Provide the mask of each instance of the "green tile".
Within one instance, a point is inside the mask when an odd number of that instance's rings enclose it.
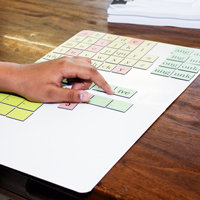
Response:
[[[102,107],[105,107],[113,100],[109,98],[96,95],[94,95],[90,100],[88,103],[94,105]]]
[[[115,95],[127,98],[130,98],[138,91],[130,89],[121,87],[118,87],[115,91]]]
[[[181,55],[179,54],[186,55],[190,55],[193,51],[194,50],[182,47],[176,47],[176,49],[171,53],[174,54],[178,54]]]
[[[39,108],[42,104],[43,103],[31,102],[27,100],[24,101],[17,107],[20,108],[32,111],[34,111]]]
[[[159,66],[165,67],[168,68],[176,69],[183,63],[179,62],[170,60],[166,60],[162,62]]]
[[[105,92],[102,88],[96,85],[93,87],[93,90],[104,92]],[[114,85],[110,85],[110,87],[114,90],[118,87]]]
[[[195,74],[195,73],[188,72],[179,70],[175,71],[171,76],[171,78],[174,78],[187,81],[191,80],[192,78]]]
[[[200,58],[200,51],[195,51],[193,55],[194,56],[199,56]]]
[[[200,66],[187,63],[185,63],[179,67],[179,71],[180,70],[191,72],[197,73],[200,69]]]
[[[173,69],[161,67],[158,67],[156,68],[150,73],[162,76],[168,77],[176,70]]]
[[[7,104],[14,106],[17,106],[25,100],[24,98],[13,95],[9,95],[8,97],[1,101],[4,103]]]
[[[130,103],[129,103],[117,100],[113,100],[108,106],[105,107],[118,111],[123,112],[125,112],[134,104]]]
[[[90,89],[92,89],[95,85],[95,83],[93,81],[89,88]]]
[[[192,64],[199,65],[200,67],[200,56],[191,56],[186,62],[190,64]]]
[[[14,110],[7,115],[7,117],[15,119],[22,121],[26,120],[32,113],[32,112],[20,109],[16,109]]]
[[[172,54],[166,59],[168,60],[172,60],[181,62],[185,62],[189,57],[188,55],[184,55],[180,54],[176,55],[177,54]]]
[[[0,115],[6,115],[14,109],[14,108],[15,107],[11,106],[5,104],[1,104],[0,102]]]

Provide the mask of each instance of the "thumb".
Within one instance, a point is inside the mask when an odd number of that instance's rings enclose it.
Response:
[[[55,86],[53,87],[51,87],[51,89],[50,96],[48,96],[47,101],[50,102],[86,102],[90,100],[91,96],[91,94],[87,92],[88,91],[74,89],[62,88]]]

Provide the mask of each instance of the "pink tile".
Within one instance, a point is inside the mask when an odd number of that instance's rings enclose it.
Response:
[[[119,65],[111,72],[113,72],[121,74],[125,74],[129,71],[130,71],[132,67],[125,66]]]
[[[76,106],[78,103],[62,103],[57,107],[59,108],[68,109],[69,110],[73,110]]]
[[[101,39],[99,40],[94,44],[96,45],[103,46],[103,47],[108,45],[108,44],[112,42],[107,40]]]
[[[65,54],[67,55],[74,56],[78,56],[81,52],[82,54],[82,50],[75,49],[71,49]]]
[[[100,51],[103,47],[102,46],[92,45],[87,49],[87,51],[96,52]]]
[[[129,44],[136,45],[140,45],[143,41],[144,43],[144,40],[133,38],[127,43]]]
[[[94,33],[94,31],[86,30],[84,30],[82,31],[76,35],[82,36],[86,36],[87,37]]]

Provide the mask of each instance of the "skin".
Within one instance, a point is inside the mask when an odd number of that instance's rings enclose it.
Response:
[[[17,94],[22,96],[31,101],[40,102],[87,102],[90,98],[90,94],[85,90],[89,88],[92,82],[93,82],[104,90],[108,94],[114,94],[114,91],[110,87],[106,81],[93,65],[91,65],[91,61],[89,58],[77,57],[71,58],[65,57],[57,59],[40,63],[28,64],[20,64],[4,62],[0,62],[0,91],[5,92],[9,92]],[[70,80],[73,79],[73,85],[71,89],[61,88],[63,78],[66,78]]]

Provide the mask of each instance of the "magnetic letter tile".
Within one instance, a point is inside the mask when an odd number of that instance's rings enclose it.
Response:
[[[116,42],[127,43],[132,39],[131,37],[121,36],[119,38],[115,40]]]
[[[169,77],[175,70],[170,68],[158,67],[156,68],[150,73],[162,76]]]
[[[102,49],[104,47],[96,45],[92,45],[86,50],[88,51],[95,52],[96,53]]]
[[[22,121],[26,120],[32,113],[32,112],[26,110],[18,109],[17,108],[11,112],[7,115],[7,117],[15,119]]]
[[[112,71],[116,66],[115,64],[105,63],[103,64],[99,67],[97,68],[100,70],[108,71]]]
[[[137,92],[136,90],[128,89],[129,88],[118,87],[115,91],[115,95],[123,97],[130,98]]]
[[[139,61],[133,66],[134,68],[145,69],[145,70],[148,69],[152,64],[153,63],[143,61]]]
[[[33,102],[26,100],[22,102],[18,107],[19,108],[26,109],[24,110],[34,111],[38,109],[42,104],[42,103]]]
[[[112,55],[114,56],[125,57],[131,52],[123,50],[119,50],[117,51]]]
[[[24,98],[12,95],[9,96],[2,101],[3,103],[8,104],[13,106],[17,106],[25,100]]]
[[[82,42],[85,38],[85,36],[77,35],[74,36],[67,41],[69,41]]]
[[[200,65],[200,57],[198,56],[191,56],[186,62],[191,64]]]
[[[183,63],[180,62],[168,60],[163,61],[160,65],[160,66],[169,68],[176,69],[179,67],[181,67],[179,66]]]
[[[96,38],[101,38],[105,35],[107,34],[105,33],[99,32],[95,32],[90,36]]]
[[[179,71],[180,70],[191,72],[197,73],[200,69],[200,66],[186,63],[184,63],[179,67]]]
[[[6,115],[14,109],[15,107],[10,106],[5,104],[1,104],[0,102],[0,115]]]
[[[94,95],[90,100],[88,103],[89,104],[90,104],[102,107],[106,107],[112,100],[112,99],[106,97]]]
[[[92,58],[96,53],[88,51],[84,51],[78,56],[85,57]]]
[[[138,60],[142,58],[143,56],[143,54],[142,53],[134,52],[134,51],[128,55],[127,58]]]
[[[125,74],[131,70],[133,68],[131,67],[126,66],[118,65],[112,72],[121,74]]]
[[[71,49],[66,47],[61,46],[53,50],[53,52],[58,53],[64,54],[65,53]]]
[[[143,47],[147,53],[149,51],[157,44],[157,42],[145,40],[145,41],[138,47],[142,49]]]
[[[158,56],[154,55],[151,55],[147,54],[141,58],[142,61],[151,62],[155,62],[156,59],[157,61]]]
[[[189,72],[178,70],[174,72],[171,76],[171,78],[174,78],[183,80],[187,81],[191,80],[194,75],[196,74],[194,73]]]
[[[109,55],[113,54],[116,50],[117,49],[106,47],[99,52],[101,53]]]
[[[189,55],[194,51],[186,48],[180,47],[176,47],[176,48],[172,53],[172,54],[176,54]]]
[[[111,56],[105,61],[107,62],[115,64],[119,64],[123,59],[123,58],[116,56]]]
[[[200,58],[200,51],[195,51],[193,55],[194,56],[199,56]]]
[[[120,62],[121,65],[125,65],[131,67],[137,62],[138,62],[138,60],[134,60],[130,58],[126,58]]]
[[[188,55],[180,54],[179,55],[175,54],[172,54],[166,59],[171,60],[182,62],[184,62],[190,57]]]
[[[138,47],[137,45],[127,44],[124,45],[120,48],[123,50],[129,51],[132,51]]]
[[[0,93],[0,101],[1,101],[10,95],[5,93]]]
[[[106,46],[110,43],[110,41],[101,39],[99,40],[94,44],[96,45],[105,47]]]
[[[75,49],[71,49],[65,54],[68,55],[73,56],[77,56],[83,51],[81,50]]]
[[[62,103],[58,106],[58,108],[69,109],[67,110],[72,110],[79,104],[77,103]]]
[[[118,35],[110,34],[106,34],[103,38],[103,39],[112,41],[119,37]]]
[[[102,91],[100,92],[105,92],[102,88],[96,85],[93,87],[93,90]],[[114,85],[113,85],[108,85],[114,90],[118,87]]]
[[[98,41],[98,38],[95,38],[89,37],[84,40],[83,41],[84,43],[93,44]]]
[[[93,60],[102,61],[102,62],[106,60],[109,56],[110,55],[106,55],[104,54],[99,53],[97,54],[92,58]]]
[[[128,44],[137,45],[137,46],[144,42],[144,40],[133,38],[128,42]]]
[[[123,46],[124,44],[123,43],[119,43],[119,42],[114,41],[107,46],[108,47],[117,49]]]
[[[76,35],[83,36],[85,36],[86,37],[91,35],[95,32],[93,31],[88,30],[84,30],[80,32]]]
[[[98,68],[98,67],[102,65],[103,62],[100,62],[95,60],[91,60],[91,64],[96,67]]]
[[[59,58],[61,55],[57,53],[51,52],[50,53],[44,56],[43,58],[46,59],[51,60]]]
[[[133,104],[131,103],[129,103],[117,100],[113,100],[107,107],[106,105],[107,108],[118,111],[122,112],[126,112]]]
[[[80,43],[78,44],[73,48],[84,50],[88,48],[88,47],[92,45],[84,43]]]
[[[77,45],[79,43],[77,42],[71,41],[67,41],[61,45],[71,48]]]

